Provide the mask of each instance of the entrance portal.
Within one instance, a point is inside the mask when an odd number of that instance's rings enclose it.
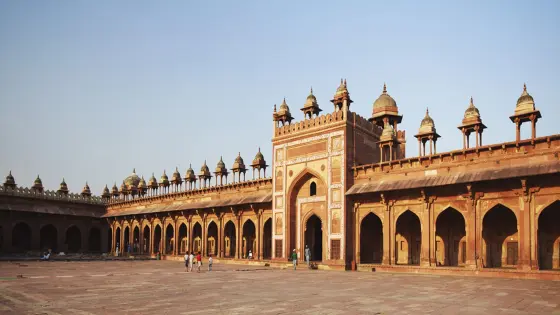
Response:
[[[224,235],[224,256],[227,257],[235,257],[236,253],[236,231],[234,223],[232,221],[228,221],[225,226]]]
[[[421,225],[418,216],[409,210],[407,210],[398,217],[396,226],[395,249],[395,259],[397,264],[417,265],[420,263],[421,241]]]
[[[538,221],[538,241],[539,263],[539,267],[541,270],[550,269],[560,269],[560,201],[556,201],[541,212]]]
[[[43,226],[40,231],[40,249],[42,250],[46,250],[50,249],[54,252],[57,252],[58,250],[57,246],[58,242],[58,237],[56,228],[51,224],[48,225],[44,226]]]
[[[319,261],[319,262],[323,260],[323,253],[322,230],[322,223],[319,217],[313,214],[306,222],[305,235],[305,243],[309,248],[311,252],[310,260],[313,261]]]
[[[172,254],[173,254],[174,248],[174,230],[172,224],[168,224],[166,228],[165,247],[166,245],[165,253],[169,255]]]
[[[379,217],[373,213],[369,213],[362,221],[360,228],[360,263],[381,263],[383,254],[383,238],[382,223]]]
[[[512,249],[518,245],[517,240],[517,222],[515,214],[508,208],[499,204],[486,213],[483,219],[483,228],[482,233],[485,247],[482,249],[485,251],[484,260],[484,267],[491,268],[501,267],[507,265],[513,266],[517,265],[517,250]]]
[[[437,217],[436,224],[436,257],[438,266],[456,266],[465,263],[464,259],[466,255],[463,251],[463,247],[461,244],[466,241],[465,238],[466,233],[465,228],[465,222],[463,217],[455,208],[447,208]]]
[[[81,250],[81,243],[82,241],[80,229],[74,225],[70,227],[69,227],[66,232],[66,240],[67,248],[68,252],[77,252]]]
[[[250,250],[252,253],[254,258],[255,252],[254,248],[255,248],[256,235],[256,231],[254,223],[250,220],[248,220],[244,223],[243,228],[243,233],[242,254],[242,258],[247,258]]]
[[[265,222],[263,230],[263,251],[262,258],[265,259],[271,259],[272,255],[272,219],[270,218]]]
[[[179,232],[179,240],[180,244],[179,249],[179,253],[182,254],[186,253],[187,249],[188,240],[187,235],[187,228],[185,223],[183,223],[180,225]]]

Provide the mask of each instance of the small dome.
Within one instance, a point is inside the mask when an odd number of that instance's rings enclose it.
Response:
[[[123,181],[120,187],[120,191],[121,193],[126,194],[127,192],[127,184],[126,186],[125,181]]]
[[[104,188],[102,193],[102,197],[106,198],[110,197],[110,192],[108,187],[107,184]]]
[[[190,164],[188,169],[187,169],[185,177],[185,181],[192,182],[196,180],[196,176],[194,170],[192,168],[192,164]]]
[[[480,118],[480,113],[478,109],[474,106],[473,98],[471,96],[469,106],[466,110],[464,114],[464,119],[473,119]]]
[[[160,178],[160,186],[169,186],[169,180],[167,174],[166,176],[166,172],[165,169],[161,177]]]
[[[5,179],[4,186],[8,186],[15,187],[16,185],[16,183],[14,177],[12,176],[11,169]]]
[[[227,173],[227,170],[224,162],[222,157],[221,155],[220,160],[217,164],[215,171],[215,173]]]
[[[43,188],[42,181],[39,176],[40,175],[38,175],[34,182],[34,183],[32,187],[33,188],[37,190],[42,190]]]
[[[115,182],[111,190],[112,195],[117,196],[119,195],[119,191],[116,184]]]
[[[177,167],[176,168],[176,169],[172,176],[172,178],[171,182],[175,184],[180,184],[182,183],[182,179]]]
[[[146,182],[144,178],[142,177],[144,176],[142,176],[139,182],[138,187],[140,189],[145,189],[146,187]]]
[[[319,106],[317,102],[317,100],[313,93],[313,89],[311,87],[310,93],[308,96],[304,105],[304,108],[317,107]]]
[[[240,151],[238,154],[238,155],[235,160],[232,167],[232,170],[236,170],[234,171],[240,170],[242,171],[246,169],[246,167],[242,158],[240,155]]]
[[[391,141],[395,140],[396,136],[393,127],[389,124],[385,124],[385,126],[380,137],[380,140],[383,141]]]
[[[524,83],[523,91],[521,95],[518,99],[515,111],[518,112],[530,112],[535,110],[535,105],[533,97],[529,94],[528,95],[527,89],[525,84]]]
[[[289,107],[286,102],[285,98],[284,98],[279,110],[277,113],[277,115],[285,115],[290,116],[290,111]]]
[[[262,168],[267,166],[263,155],[261,152],[260,148],[259,146],[258,152],[253,160],[251,167],[258,167]]]
[[[91,191],[89,186],[87,182],[86,182],[85,186],[83,188],[82,193],[81,191],[82,196],[91,196]]]
[[[211,175],[208,167],[205,160],[203,165],[201,166],[199,174],[199,177],[210,177]]]
[[[61,181],[59,189],[58,191],[63,193],[67,193],[69,190],[64,178],[63,177],[62,183]]]
[[[156,188],[158,187],[158,183],[156,178],[155,177],[153,172],[152,175],[150,179],[149,178],[148,186],[151,188]]]
[[[435,126],[435,124],[432,118],[430,117],[428,108],[427,107],[425,116],[421,122],[419,132],[419,134],[432,133],[436,131]]]
[[[382,93],[374,103],[373,106],[374,110],[379,109],[390,107],[397,107],[396,101],[387,93],[386,84],[384,84]]]
[[[128,186],[138,186],[138,185],[140,181],[140,177],[135,173],[135,169],[133,169],[133,171],[131,175],[126,178],[125,177],[124,183]]]
[[[343,94],[348,92],[346,81],[346,80],[341,79],[340,84],[336,91],[335,96]]]

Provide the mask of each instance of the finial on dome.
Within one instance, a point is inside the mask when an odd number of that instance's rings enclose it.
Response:
[[[340,81],[341,85],[343,84],[343,80],[342,77]]]
[[[277,111],[276,104],[274,104],[273,111],[275,114]]]
[[[347,82],[345,78],[344,80],[344,83],[343,83],[345,87],[347,84]]]
[[[313,90],[312,85],[310,89],[310,94],[313,94]]]
[[[384,83],[383,88],[383,94],[387,94],[386,83]]]
[[[133,172],[135,175],[135,168],[133,168]]]
[[[526,85],[524,82],[524,86],[523,89],[525,93],[527,90]]]
[[[429,115],[429,110],[427,106],[426,111],[426,115]]]

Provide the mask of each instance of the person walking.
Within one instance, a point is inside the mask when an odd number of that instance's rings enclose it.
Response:
[[[292,256],[291,254],[293,265],[294,270],[296,270],[297,262],[297,256],[296,249],[293,249]]]
[[[191,272],[193,271],[194,257],[195,259],[194,252],[190,252],[188,264],[189,266],[189,271]]]
[[[117,242],[116,245],[115,252],[115,256],[119,257],[117,256],[119,256],[119,242]]]
[[[209,256],[208,263],[208,271],[212,271],[212,269],[213,259],[211,253]]]
[[[197,272],[201,272],[200,271],[202,265],[202,261],[201,252],[198,252],[197,257],[196,255],[197,265]]]
[[[185,266],[185,272],[188,272],[189,270],[189,254],[187,251],[184,256]]]
[[[309,268],[310,262],[310,250],[307,244],[305,247],[305,253],[304,251],[306,263],[308,266]]]

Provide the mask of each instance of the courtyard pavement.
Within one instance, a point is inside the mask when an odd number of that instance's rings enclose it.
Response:
[[[111,261],[107,262],[0,262],[0,314],[249,314],[533,314],[560,314],[560,281],[524,280],[468,277],[419,275],[308,270],[302,268],[296,271],[258,267],[215,264],[213,272],[185,273],[182,262],[160,261]]]

